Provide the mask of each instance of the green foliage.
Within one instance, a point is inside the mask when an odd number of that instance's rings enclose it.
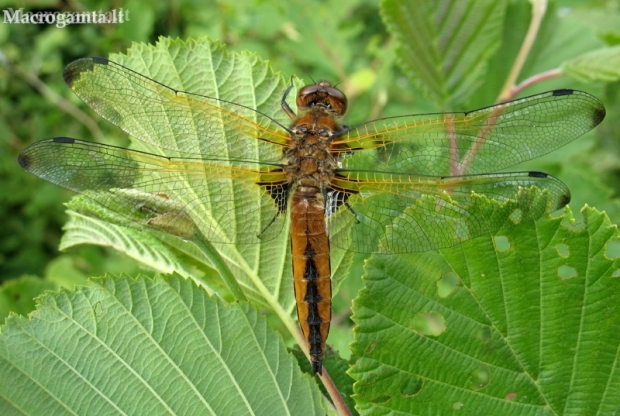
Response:
[[[566,62],[562,69],[566,74],[571,76],[580,81],[585,82],[598,80],[607,81],[616,81],[620,75],[620,46],[616,46],[594,51],[585,54],[578,57],[573,60]]]
[[[620,258],[608,252],[618,238],[618,231],[605,216],[587,207],[581,227],[568,221],[572,214],[567,208],[562,217],[531,222],[497,237],[475,239],[451,249],[411,256],[375,257],[367,265],[366,286],[354,304],[353,318],[357,325],[353,352],[360,357],[350,374],[356,379],[355,390],[361,411],[370,413],[391,411],[418,414],[447,414],[454,410],[470,415],[480,414],[480,408],[489,414],[563,414],[568,411],[583,414],[612,414],[618,407],[618,359],[620,305],[615,300],[620,292]]]
[[[52,263],[64,220],[62,201],[68,194],[19,170],[14,160],[25,145],[43,138],[67,136],[119,145],[128,143],[123,133],[85,108],[67,89],[60,76],[64,65],[80,57],[122,51],[134,41],[153,43],[158,35],[189,37],[211,36],[229,44],[188,55],[184,43],[163,38],[157,48],[134,43],[130,56],[115,54],[114,59],[168,83],[180,73],[194,83],[218,77],[199,65],[211,57],[244,61],[250,68],[268,68],[257,58],[270,59],[270,67],[285,74],[274,74],[283,89],[291,75],[339,81],[350,101],[349,125],[379,116],[468,109],[496,102],[512,69],[531,17],[531,2],[408,2],[383,1],[381,15],[390,33],[381,25],[377,5],[369,1],[290,2],[222,1],[195,8],[190,0],[168,5],[137,0],[128,5],[136,19],[125,25],[55,27],[27,25],[1,25],[0,108],[0,220],[0,269],[3,280],[35,272],[46,280],[25,277],[4,285],[0,291],[1,311],[26,314],[34,309],[31,300],[44,290],[71,286],[104,271],[135,273],[136,263],[115,256],[105,249],[75,248],[85,243],[114,248],[159,274],[175,272],[186,278],[102,278],[79,288],[41,296],[37,312],[26,318],[11,315],[0,336],[0,413],[55,413],[50,406],[79,413],[153,413],[158,408],[179,413],[203,413],[220,405],[245,403],[231,412],[277,413],[277,409],[295,414],[327,412],[314,382],[302,374],[284,347],[295,340],[294,304],[286,234],[271,246],[247,248],[232,246],[197,247],[161,233],[148,234],[124,227],[120,220],[83,197],[73,201],[61,246],[69,252]],[[340,358],[325,363],[341,391],[360,413],[458,414],[610,414],[618,410],[617,352],[620,341],[612,326],[620,320],[616,229],[603,214],[587,208],[582,225],[570,223],[571,210],[556,218],[522,224],[495,236],[476,239],[439,253],[372,257],[363,270],[363,258],[357,256],[335,299],[335,319],[328,343],[339,346],[339,353],[348,359],[347,345],[353,338],[347,311],[353,298],[356,325],[350,381]],[[515,83],[534,79],[522,95],[562,87],[585,89],[604,100],[608,111],[605,123],[593,133],[549,155],[510,170],[544,170],[564,180],[572,191],[575,213],[586,203],[606,211],[613,223],[619,220],[620,131],[613,124],[620,115],[617,63],[620,17],[611,4],[560,1],[551,4]],[[338,282],[344,280],[351,260],[336,251],[331,262]],[[95,1],[80,3],[82,10],[106,10],[111,6]],[[572,78],[536,79],[541,73],[555,70]],[[276,93],[270,99],[268,110],[281,117]],[[226,382],[239,386],[229,394],[222,393]],[[493,212],[490,202],[478,199],[473,202]],[[260,316],[259,310],[269,310],[270,327]],[[224,305],[225,301],[244,298],[250,303]],[[272,327],[288,334],[284,344]],[[363,273],[365,288],[356,296]],[[131,398],[118,386],[131,387]],[[250,89],[254,80],[242,75]]]
[[[16,410],[29,414],[61,414],[69,409],[76,414],[261,414],[325,414],[318,389],[308,375],[303,375],[292,356],[287,353],[280,337],[272,331],[258,311],[246,304],[226,305],[216,298],[209,296],[190,281],[179,277],[152,280],[148,278],[108,277],[94,280],[74,291],[63,291],[41,296],[37,311],[28,319],[14,315],[10,317],[0,337],[0,349],[2,353],[0,390],[5,398],[0,403],[3,415]],[[250,366],[262,377],[247,377]]]
[[[45,290],[49,290],[56,289],[56,285],[51,282],[43,280],[33,276],[23,276],[23,277],[9,281],[0,289],[0,318],[3,322],[10,312],[18,314],[26,315],[34,310],[35,304],[34,299]]]
[[[460,1],[441,1],[403,2],[396,0],[385,0],[382,8],[383,18],[388,28],[394,35],[398,45],[397,54],[399,63],[409,79],[441,108],[448,110],[453,110],[466,101],[476,89],[481,86],[488,71],[488,61],[499,48],[501,40],[500,35],[508,4],[508,0]]]

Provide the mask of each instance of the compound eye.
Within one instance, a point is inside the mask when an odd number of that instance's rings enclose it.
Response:
[[[344,93],[331,85],[328,81],[321,81],[315,84],[306,86],[300,89],[297,95],[297,104],[299,108],[308,108],[313,106],[320,105],[330,108],[338,115],[342,115],[346,112],[348,101]]]
[[[319,84],[312,84],[314,85],[309,85],[305,86],[299,90],[297,95],[299,99],[309,95],[314,94],[318,91],[322,89]]]
[[[332,98],[331,102],[332,102],[334,108],[338,110],[339,114],[345,114],[348,104],[348,100],[346,96],[343,92],[336,88],[331,86],[323,90]],[[335,101],[336,102],[340,105],[336,105]]]

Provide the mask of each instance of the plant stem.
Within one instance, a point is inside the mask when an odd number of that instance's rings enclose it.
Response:
[[[339,416],[350,416],[351,413],[346,404],[342,398],[339,391],[333,381],[329,376],[329,375],[324,367],[323,373],[320,377],[337,411]]]
[[[547,7],[547,0],[531,0],[532,4],[532,17],[528,31],[521,46],[520,50],[510,72],[506,80],[497,102],[506,101],[511,95],[512,90],[523,66],[530,52],[545,14]]]
[[[562,76],[563,74],[561,70],[557,68],[537,74],[525,80],[518,85],[514,86],[511,90],[511,95],[507,98],[511,100],[514,96],[518,95],[521,91],[530,86],[536,83],[546,80]]]
[[[508,101],[512,98],[525,87],[543,79],[552,78],[554,75],[543,73],[533,80],[534,77],[530,78],[515,88],[516,81],[533,45],[547,8],[547,0],[531,0],[532,4],[532,18],[528,30],[516,59],[506,80],[502,90],[496,102],[499,103]],[[501,114],[504,108],[498,106],[489,118],[489,123],[481,133],[478,139],[472,146],[455,170],[456,175],[461,175],[465,174],[485,141],[492,128],[496,118]]]

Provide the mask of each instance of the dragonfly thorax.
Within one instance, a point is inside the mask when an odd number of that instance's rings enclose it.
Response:
[[[302,114],[294,121],[291,130],[291,143],[285,155],[286,170],[288,178],[288,182],[303,186],[319,187],[328,186],[334,174],[334,170],[338,167],[337,159],[330,151],[331,143],[335,133],[340,130],[340,126],[335,122],[333,115],[321,107],[314,107]]]

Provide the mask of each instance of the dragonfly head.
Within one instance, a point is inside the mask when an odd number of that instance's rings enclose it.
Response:
[[[318,107],[322,107],[327,111],[337,116],[342,116],[346,112],[348,101],[346,96],[343,92],[336,88],[328,81],[320,81],[315,84],[306,86],[300,89],[298,93],[296,102],[299,109],[306,110]]]

